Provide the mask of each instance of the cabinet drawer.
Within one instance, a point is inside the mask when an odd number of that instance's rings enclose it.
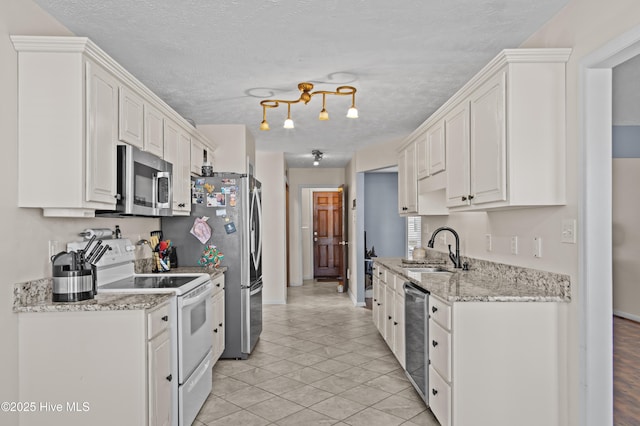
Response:
[[[385,283],[387,282],[387,270],[379,265],[376,265],[374,272],[375,276],[377,276],[379,280]]]
[[[151,339],[163,331],[168,328],[169,322],[171,320],[170,309],[169,310],[170,304],[166,303],[160,307],[148,313],[147,317],[148,329],[148,339]]]
[[[211,280],[213,285],[213,294],[214,296],[223,290],[225,286],[225,283],[224,274],[220,274],[215,278]]]
[[[429,296],[429,316],[439,324],[446,329],[449,330],[451,329],[451,306],[433,296]]]
[[[396,288],[396,281],[400,281],[400,278],[396,279],[396,277],[393,273],[389,272],[387,272],[386,277],[386,283],[388,288],[393,292],[395,292]]]
[[[430,365],[429,370],[429,386],[428,395],[429,405],[431,410],[439,422],[441,426],[451,426],[451,388]]]
[[[451,382],[451,334],[445,330],[430,318],[429,323],[429,340],[428,344],[429,348],[429,359],[431,363],[431,366],[437,370],[447,382]]]

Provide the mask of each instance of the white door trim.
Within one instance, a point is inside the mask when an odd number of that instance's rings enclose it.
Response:
[[[579,80],[579,185],[578,214],[580,226],[578,235],[582,236],[579,245],[578,296],[579,300],[580,402],[579,424],[589,426],[611,426],[613,422],[613,392],[612,291],[612,94],[612,68],[640,53],[640,26],[618,37],[587,56],[581,61]]]

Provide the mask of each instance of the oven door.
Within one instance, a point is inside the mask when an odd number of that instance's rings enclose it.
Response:
[[[205,284],[177,298],[178,308],[178,367],[179,383],[183,385],[211,349],[213,336],[213,318],[212,297],[213,287],[210,281]]]

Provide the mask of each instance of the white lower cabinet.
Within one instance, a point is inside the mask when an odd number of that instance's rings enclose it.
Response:
[[[122,310],[20,313],[18,317],[19,337],[19,401],[34,401],[34,410],[20,412],[20,425],[25,426],[48,425],[83,426],[88,424],[97,426],[132,425],[164,426],[172,424],[173,410],[173,390],[177,388],[177,372],[173,371],[172,358],[176,352],[173,347],[170,328],[175,326],[175,302],[170,301],[150,310]]]
[[[520,425],[533,426],[561,426],[560,411],[561,398],[558,317],[558,303],[491,302],[457,302],[450,304],[431,294],[429,298],[429,384],[428,395],[430,408],[442,426],[472,426],[481,425],[504,426]]]
[[[214,288],[212,301],[213,307],[213,320],[212,367],[223,353],[225,348],[225,294],[224,290],[225,284],[224,274],[221,274],[212,280]]]
[[[373,321],[380,333],[402,367],[406,367],[405,331],[404,304],[405,300],[403,287],[404,279],[383,268],[378,265],[374,265],[373,280],[373,296],[372,315]],[[384,277],[386,281],[384,281],[379,277]]]

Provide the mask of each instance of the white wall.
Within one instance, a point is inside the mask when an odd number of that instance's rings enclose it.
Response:
[[[640,222],[637,217],[640,211],[640,192],[637,187],[640,180],[640,158],[618,158],[613,160],[613,218],[613,307],[614,313],[640,321],[640,262]]]
[[[285,174],[285,161],[283,152],[271,152],[259,151],[255,153],[256,161],[256,177],[262,183],[263,247],[263,280],[264,284],[263,297],[263,304],[285,304],[287,299],[286,282],[286,197]]]
[[[247,157],[250,164],[256,166],[255,142],[254,137],[245,125],[227,124],[217,125],[207,124],[207,125],[197,125],[198,130],[215,143],[216,148],[213,154],[213,166],[214,172],[225,172],[248,173],[247,166]]]
[[[290,219],[289,229],[290,233],[289,240],[290,266],[290,285],[302,285],[303,279],[303,268],[302,225],[301,196],[303,188],[314,188],[334,187],[336,188],[345,183],[345,170],[334,168],[290,168],[288,173],[290,194],[289,209]]]
[[[403,139],[399,139],[380,144],[369,146],[359,150],[353,155],[352,165],[353,173],[370,171],[384,168],[392,166],[397,166],[398,162],[398,154],[397,149],[400,145]]]
[[[139,235],[148,236],[150,231],[159,228],[159,221],[155,219],[65,219],[43,218],[41,210],[33,209],[21,209],[17,207],[17,75],[17,55],[9,38],[9,34],[46,35],[72,35],[69,31],[42,10],[30,0],[2,0],[0,4],[0,91],[0,129],[2,129],[0,169],[0,181],[2,185],[2,202],[0,206],[0,233],[4,242],[0,245],[0,256],[4,279],[0,284],[0,336],[3,340],[0,349],[0,401],[18,401],[17,314],[12,313],[13,284],[51,276],[50,265],[48,258],[48,240],[55,240],[63,243],[80,239],[77,233],[88,227],[112,227],[119,224],[124,236],[136,240]],[[0,423],[4,425],[17,425],[17,416],[1,412]],[[46,356],[46,348],[41,348],[42,355]]]

